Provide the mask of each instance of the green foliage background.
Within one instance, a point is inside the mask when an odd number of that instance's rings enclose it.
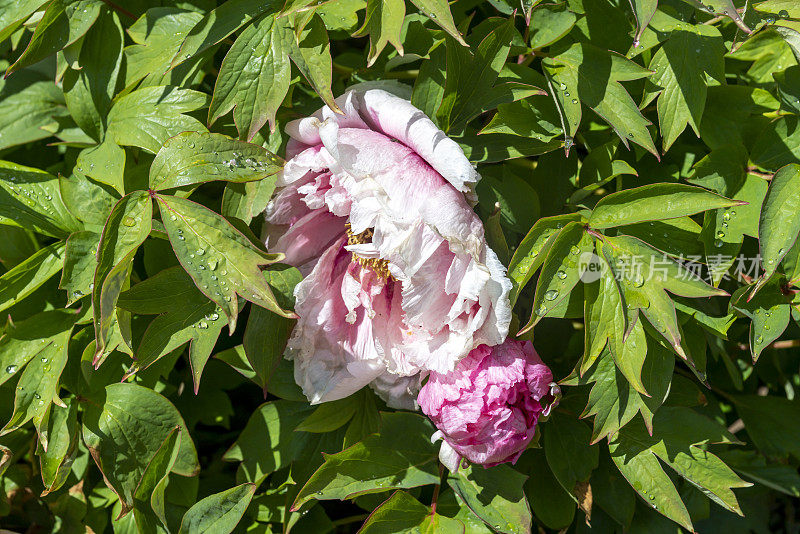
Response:
[[[0,0],[0,151],[0,310],[6,318],[0,334],[0,526],[18,532],[350,532],[525,533],[533,529],[611,532],[784,532],[796,522],[800,455],[799,399],[800,175],[800,4],[793,0],[767,0],[756,4],[730,0],[459,0],[449,5],[443,0],[286,0]],[[564,399],[517,464],[442,474],[429,422],[419,414],[389,411],[369,390],[316,408],[309,405],[293,381],[291,365],[280,357],[292,326],[292,289],[301,276],[260,244],[261,214],[274,190],[287,121],[312,112],[354,83],[377,81],[413,86],[413,102],[460,143],[481,174],[478,210],[514,284],[515,332],[522,329],[563,384]],[[596,281],[580,277],[583,253],[595,253],[603,269]],[[659,267],[651,277],[627,269],[633,258]]]

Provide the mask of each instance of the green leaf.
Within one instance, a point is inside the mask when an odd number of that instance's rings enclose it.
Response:
[[[731,200],[698,187],[675,183],[658,183],[620,191],[603,197],[596,205],[589,219],[589,225],[596,229],[602,229],[648,221],[670,219],[690,215],[704,211],[740,205],[741,201]]]
[[[67,209],[83,222],[85,229],[100,233],[113,207],[119,199],[119,194],[109,187],[88,178],[83,174],[78,172],[67,178],[62,176],[59,182],[60,194]]]
[[[41,249],[24,261],[0,276],[0,311],[4,310],[21,301],[38,288],[63,268],[65,244],[62,242],[58,242]]]
[[[207,497],[198,502],[187,511],[182,520],[179,533],[184,534],[199,532],[212,532],[220,534],[230,534],[240,521],[251,501],[256,488],[256,484],[246,483]]]
[[[77,452],[79,434],[77,424],[77,402],[73,399],[65,399],[66,407],[52,406],[46,429],[47,441],[39,443],[37,450],[42,479],[45,489],[43,494],[48,494],[57,490],[66,482],[68,476]]]
[[[718,84],[724,84],[724,70],[723,57],[725,50],[722,36],[714,26],[697,25],[692,27],[692,31],[673,31],[664,45],[654,54],[649,67],[654,73],[648,80],[643,106],[650,102],[659,94],[657,106],[660,130],[663,140],[663,149],[665,153],[689,124],[699,138],[699,127],[706,101],[707,87],[711,79]]]
[[[235,122],[241,138],[250,140],[268,121],[271,129],[275,129],[275,114],[285,97],[290,86],[291,70],[288,54],[293,44],[289,42],[291,31],[286,24],[286,19],[270,14],[261,17],[243,30],[223,60],[214,90],[214,94],[209,110],[209,124],[233,109]]]
[[[42,440],[42,428],[46,428],[46,420],[52,403],[63,404],[58,397],[59,381],[67,361],[67,346],[71,331],[67,329],[50,339],[43,339],[41,345],[46,345],[41,352],[32,357],[22,372],[17,385],[14,401],[14,408],[13,415],[0,432],[0,435],[14,431],[32,419]]]
[[[652,347],[645,358],[641,373],[642,383],[652,397],[647,397],[637,392],[616,366],[613,356],[609,350],[604,350],[589,369],[581,376],[572,375],[562,383],[566,385],[582,385],[594,382],[586,407],[580,417],[594,416],[592,436],[592,444],[614,433],[630,422],[637,413],[641,413],[647,427],[653,429],[653,415],[664,401],[669,390],[674,366],[674,356],[654,343]]]
[[[6,70],[6,75],[25,67],[38,62],[70,45],[86,33],[99,16],[103,2],[99,0],[53,0],[48,5],[32,36],[29,44],[21,56]]]
[[[603,251],[617,281],[628,313],[642,313],[683,359],[688,358],[681,345],[681,338],[673,301],[666,292],[685,297],[695,298],[726,295],[724,291],[714,288],[706,283],[696,274],[666,255],[635,238],[629,236],[605,237],[603,244]],[[695,363],[688,360],[691,367]],[[633,315],[631,322],[636,321]]]
[[[135,253],[150,233],[152,225],[152,201],[147,191],[136,191],[125,196],[114,206],[103,230],[97,250],[97,266],[94,277],[92,299],[96,341],[95,365],[99,364],[103,355],[114,348],[108,345],[114,324],[118,319],[116,311],[117,298],[127,282],[129,269]]]
[[[206,14],[192,29],[181,45],[171,64],[173,68],[189,58],[202,52],[221,41],[235,31],[262,14],[276,11],[279,6],[276,2],[260,0],[232,0],[226,2]]]
[[[593,471],[590,483],[592,488],[593,504],[599,507],[624,527],[628,527],[633,519],[636,503],[636,495],[629,485],[616,468],[608,455],[602,454],[598,469]]]
[[[62,116],[66,113],[63,92],[46,75],[30,70],[24,70],[7,79],[0,79],[0,149],[3,149],[50,137],[51,133],[42,128],[53,123],[56,116]]]
[[[96,255],[100,240],[100,235],[90,231],[80,231],[72,234],[66,241],[66,249],[64,255],[63,271],[59,287],[67,291],[67,302],[71,304],[92,292],[95,272],[97,265]]]
[[[87,33],[81,46],[78,63],[80,70],[68,69],[64,76],[64,96],[68,110],[78,126],[96,141],[101,141],[105,128],[105,117],[110,109],[122,60],[122,50],[124,37],[123,29],[115,13],[101,16]]]
[[[99,397],[91,397],[84,407],[83,428],[83,439],[99,469],[103,473],[106,484],[120,499],[125,513],[132,508],[135,491],[146,472],[148,465],[158,452],[161,446],[176,427],[180,427],[179,454],[171,471],[184,476],[195,476],[199,469],[196,450],[181,415],[168,400],[153,390],[133,384],[118,383],[108,385]]]
[[[533,313],[528,323],[520,332],[525,332],[531,328],[542,318],[550,313],[563,301],[567,299],[572,290],[578,283],[585,267],[582,260],[581,255],[592,252],[594,241],[592,236],[585,231],[584,225],[576,221],[567,224],[555,237],[548,249],[537,284],[533,304]]]
[[[800,232],[800,165],[792,164],[781,168],[774,176],[767,190],[760,216],[758,233],[760,254],[764,272],[754,292],[773,276],[780,262],[795,243]]]
[[[440,128],[446,132],[452,129],[458,132],[470,120],[482,111],[485,99],[498,76],[508,54],[513,33],[513,18],[494,24],[493,28],[481,41],[477,46],[474,53],[452,40],[447,43],[446,75],[441,104],[437,112],[437,117]]]
[[[331,402],[327,402],[322,404],[298,426],[295,430],[315,433],[321,433],[330,432],[339,428],[348,423],[355,413],[359,402],[361,400],[360,396],[352,395],[351,396]]]
[[[685,508],[669,478],[659,465],[658,459],[667,464],[681,476],[701,490],[709,498],[729,511],[743,515],[732,489],[751,485],[742,480],[715,455],[699,447],[698,444],[717,443],[736,443],[735,439],[723,426],[687,408],[664,407],[655,415],[653,435],[649,435],[644,428],[637,425],[628,425],[608,443],[612,458],[621,472],[642,498],[661,513],[685,527],[691,529],[691,522]]]
[[[117,144],[108,136],[104,141],[96,146],[84,150],[78,155],[77,164],[77,170],[100,183],[110,186],[120,195],[125,195],[124,175],[126,162],[126,154],[124,149]]]
[[[289,51],[289,56],[323,101],[334,111],[340,111],[336,104],[331,90],[332,78],[332,61],[330,51],[330,44],[325,26],[319,15],[315,15],[295,39],[291,32],[284,32],[284,42]]]
[[[16,31],[25,21],[30,16],[43,5],[48,1],[46,0],[2,0],[0,3],[0,42],[4,41]]]
[[[543,263],[551,238],[556,235],[569,223],[579,221],[583,218],[577,214],[569,214],[540,219],[531,229],[516,249],[509,264],[508,275],[514,285],[509,297],[513,306],[519,294],[535,273],[539,266]]]
[[[547,72],[560,87],[561,92],[557,93],[562,109],[576,109],[579,101],[587,105],[609,124],[619,136],[626,148],[630,140],[657,156],[657,152],[647,127],[650,123],[641,113],[628,93],[619,82],[639,79],[650,75],[650,71],[621,56],[586,43],[576,43],[559,55],[546,59],[543,64]],[[580,120],[579,108],[577,114],[572,114],[569,121],[571,132]]]
[[[433,432],[431,424],[423,417],[410,413],[382,413],[382,432],[372,435],[339,453],[327,455],[323,464],[311,477],[298,494],[291,509],[296,510],[310,500],[348,499],[365,494],[383,492],[393,488],[409,488],[438,483],[437,451],[430,441],[430,436]]]
[[[790,466],[772,462],[768,464],[765,458],[756,451],[730,450],[719,455],[721,459],[733,469],[747,478],[765,486],[793,497],[800,496],[800,476],[797,471]]]
[[[176,55],[185,37],[204,16],[196,11],[187,11],[173,7],[154,7],[147,10],[144,15],[127,29],[127,33],[136,44],[126,47],[124,51],[127,66],[125,86],[129,87],[141,80],[144,86],[161,85],[168,82],[165,78],[170,74],[193,68],[196,61],[190,62],[169,72],[172,60]],[[206,55],[199,55],[197,60],[203,61]]]
[[[506,534],[522,534],[530,532],[532,520],[531,513],[523,489],[527,476],[521,474],[504,463],[487,469],[481,466],[471,466],[449,475],[447,481],[450,486],[472,511],[494,531]]]
[[[393,534],[397,533],[444,534],[463,534],[466,526],[458,520],[437,514],[429,507],[422,504],[406,492],[398,490],[388,499],[373,511],[364,523],[359,531],[360,534]]]
[[[590,444],[591,438],[591,431],[587,425],[572,417],[557,413],[549,419],[544,434],[544,449],[547,456],[548,463],[554,475],[563,488],[572,495],[581,497],[581,488],[589,479],[593,470],[598,466],[599,456],[599,446]]]
[[[261,387],[264,392],[268,391],[270,381],[278,365],[281,361],[293,327],[294,321],[271,312],[261,307],[256,307],[251,310],[244,336],[243,343],[245,354],[255,374],[254,381]],[[288,309],[293,308],[293,288],[300,281],[302,276],[297,269],[290,267],[283,269],[277,267],[268,272],[270,286],[277,291],[276,297],[283,308]]]
[[[629,0],[632,9],[636,20],[637,29],[634,38],[634,47],[638,46],[642,35],[655,14],[657,9],[658,1],[656,0]]]
[[[572,29],[578,17],[572,11],[568,10],[566,4],[560,5],[541,5],[534,9],[531,15],[530,21],[530,45],[533,50],[539,50],[556,42],[566,35]]]
[[[163,514],[162,504],[159,500],[163,498],[162,489],[167,483],[169,473],[173,468],[179,452],[180,436],[180,427],[175,427],[170,432],[146,467],[139,483],[134,492],[134,513],[137,525],[140,531],[144,531],[156,529],[159,522],[169,530]]]
[[[466,43],[462,38],[455,25],[447,0],[412,0],[412,2],[421,12],[427,16],[454,38],[465,47]]]
[[[748,435],[759,450],[769,457],[779,457],[784,458],[791,454],[794,458],[800,458],[800,429],[795,425],[786,423],[796,420],[800,413],[800,402],[781,397],[771,396],[742,395],[734,397],[734,404],[737,412],[744,423]]]
[[[773,76],[777,84],[777,91],[784,109],[795,114],[800,114],[800,66],[795,65],[781,72],[774,72]]]
[[[239,309],[236,294],[254,303],[285,317],[294,317],[294,313],[281,309],[259,267],[281,260],[281,255],[267,253],[254,246],[249,240],[222,217],[203,206],[182,198],[158,195],[157,199],[162,218],[172,246],[181,264],[201,291],[219,306],[228,318],[230,330],[234,331]]]
[[[190,132],[186,132],[167,140],[159,151],[150,168],[150,189],[162,190],[198,184],[218,179],[234,182],[244,182],[264,179],[274,175],[282,169],[282,160],[260,146],[235,140],[221,134]]]
[[[543,450],[530,448],[521,457],[516,465],[517,469],[530,475],[524,484],[524,490],[534,516],[539,521],[549,528],[560,530],[566,528],[572,524],[575,515],[576,505],[574,500],[560,485],[550,470]]]
[[[785,11],[787,17],[796,18],[800,17],[800,7],[792,0],[764,0],[766,1],[758,2],[752,6],[757,10],[766,13],[778,14]]]
[[[800,124],[795,116],[788,115],[779,118],[765,126],[756,140],[751,152],[751,159],[756,165],[771,171],[776,171],[782,167],[800,161]]]
[[[0,338],[0,384],[4,383],[11,378],[18,372],[32,359],[44,351],[52,352],[52,345],[67,336],[77,318],[76,312],[70,310],[58,309],[38,313],[5,329],[5,335]]]
[[[186,131],[207,132],[205,126],[187,113],[203,108],[208,104],[207,94],[197,91],[169,86],[155,86],[139,89],[120,98],[115,102],[108,115],[108,133],[118,145],[140,147],[155,154],[169,138]]]
[[[791,310],[788,297],[783,293],[781,280],[775,278],[763,285],[757,294],[753,294],[758,284],[740,287],[732,296],[729,303],[731,308],[752,320],[749,331],[749,343],[753,362],[757,361],[762,351],[780,336],[788,326],[791,316]]]
[[[401,33],[406,11],[405,0],[367,0],[367,6],[364,21],[361,27],[353,36],[362,37],[369,34],[370,46],[368,56],[368,66],[372,66],[386,45],[391,43],[401,56],[404,52]]]
[[[138,284],[120,295],[118,306],[135,313],[159,313],[160,315],[149,324],[136,351],[136,361],[125,374],[124,378],[140,372],[185,343],[190,342],[189,355],[195,394],[198,390],[203,369],[211,355],[225,322],[220,319],[220,309],[197,289],[190,277],[178,266],[165,270]]]
[[[232,182],[226,185],[222,200],[221,213],[227,218],[238,218],[248,224],[257,216],[263,212],[270,200],[275,189],[275,180],[260,180],[252,182]]]
[[[268,475],[289,465],[309,446],[311,434],[294,431],[298,424],[311,413],[312,409],[307,402],[293,402],[285,400],[279,400],[262,404],[251,416],[235,443],[225,452],[223,459],[227,461],[241,461],[239,471],[242,479],[260,485]]]
[[[8,162],[0,161],[0,224],[16,226],[52,237],[64,238],[73,231],[80,229],[80,225],[64,204],[59,189],[58,179],[50,174],[36,169]]]
[[[724,15],[730,17],[736,24],[739,28],[749,35],[753,32],[745,25],[733,0],[706,0],[704,4],[701,0],[683,0],[683,1],[696,7],[696,8],[713,15]]]

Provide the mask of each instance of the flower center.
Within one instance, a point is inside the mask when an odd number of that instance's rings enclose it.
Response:
[[[394,279],[388,268],[388,260],[380,258],[365,258],[353,253],[351,258],[363,267],[371,270],[379,277],[383,279]],[[372,238],[374,233],[371,227],[358,234],[352,232],[350,223],[346,223],[346,232],[348,245],[364,244],[372,242]]]

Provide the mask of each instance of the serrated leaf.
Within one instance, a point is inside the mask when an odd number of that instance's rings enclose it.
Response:
[[[80,229],[80,225],[64,204],[61,197],[58,179],[50,174],[40,170],[8,162],[0,161],[0,224],[16,226],[52,237],[64,238],[74,231]]]
[[[284,42],[289,45],[289,56],[303,75],[309,82],[328,107],[335,111],[340,111],[335,101],[331,90],[332,78],[332,61],[330,51],[330,44],[325,26],[322,20],[318,15],[314,15],[310,21],[298,35],[296,41],[288,32],[284,32]]]
[[[568,385],[580,385],[594,383],[586,406],[581,417],[594,416],[592,436],[592,444],[616,432],[630,422],[637,413],[641,413],[647,427],[652,428],[653,415],[664,401],[669,390],[674,364],[674,356],[666,350],[653,344],[653,349],[646,355],[642,371],[642,382],[652,397],[646,397],[635,390],[616,367],[613,356],[609,350],[604,350],[589,369],[580,377],[575,373],[561,383]]]
[[[117,298],[127,282],[130,265],[138,248],[150,233],[152,226],[152,201],[147,191],[136,191],[125,196],[114,206],[103,230],[97,251],[97,266],[94,277],[92,299],[96,340],[95,366],[99,363],[102,355],[112,348],[108,346],[114,323],[118,320],[116,310]]]
[[[140,147],[155,154],[169,138],[186,131],[207,132],[206,127],[198,120],[187,114],[204,107],[208,104],[208,96],[202,92],[171,86],[155,86],[139,89],[120,98],[115,102],[108,115],[108,135],[119,145]]]
[[[487,469],[477,466],[461,468],[455,473],[450,473],[447,479],[448,484],[464,501],[469,508],[494,531],[506,534],[526,534],[531,532],[532,516],[523,489],[527,476],[521,474],[504,463]]]
[[[383,492],[392,488],[409,488],[438,483],[437,451],[430,441],[430,436],[433,432],[431,424],[423,417],[410,413],[382,413],[382,431],[378,434],[369,436],[342,452],[326,456],[323,464],[311,477],[298,494],[291,509],[296,510],[311,499],[323,500],[352,498],[360,495]]]
[[[589,227],[601,229],[653,220],[663,220],[690,215],[704,211],[740,205],[741,201],[731,200],[701,188],[677,183],[658,183],[620,191],[603,197],[597,204],[589,218]]]
[[[650,71],[623,57],[587,43],[576,43],[559,55],[546,59],[543,63],[546,70],[560,86],[561,92],[557,93],[562,109],[573,109],[578,108],[577,113],[571,114],[569,118],[570,132],[574,132],[580,120],[578,100],[588,106],[609,124],[619,136],[625,146],[632,141],[657,156],[657,151],[647,127],[650,123],[641,113],[628,93],[619,82],[639,79],[651,75]]]
[[[256,484],[246,483],[225,491],[214,494],[199,501],[187,511],[182,520],[179,533],[186,534],[197,532],[212,532],[220,534],[229,534],[238,524],[248,507],[256,489]]]
[[[282,169],[282,160],[260,146],[235,140],[221,134],[190,132],[185,132],[167,140],[158,152],[150,168],[150,189],[161,190],[203,183],[214,180],[223,180],[233,182],[243,182],[259,180],[275,175]]]
[[[22,68],[36,63],[61,50],[78,39],[86,33],[98,17],[103,4],[102,0],[53,0],[48,5],[32,36],[29,44],[21,56],[6,71],[7,75]]]
[[[181,415],[168,400],[156,392],[138,385],[123,383],[107,385],[101,395],[90,399],[85,406],[83,421],[83,439],[95,462],[102,473],[107,486],[119,496],[125,513],[132,508],[136,488],[144,476],[147,466],[157,453],[161,445],[176,427],[181,427],[179,452],[172,471],[183,476],[195,476],[199,469],[196,450]]]
[[[465,525],[457,519],[451,518],[438,514],[429,507],[422,504],[406,492],[398,490],[372,512],[359,530],[359,534],[393,534],[397,533],[442,534],[465,534]]]
[[[0,276],[0,311],[4,310],[21,301],[38,288],[63,268],[65,244],[62,242],[58,242],[41,249],[24,261]]]
[[[282,310],[258,266],[274,263],[281,259],[281,255],[267,253],[255,247],[252,243],[221,216],[194,202],[176,197],[157,195],[158,204],[170,242],[181,264],[201,291],[219,306],[228,318],[231,332],[235,329],[238,310],[237,294],[254,303],[285,317],[294,317],[293,312]]]

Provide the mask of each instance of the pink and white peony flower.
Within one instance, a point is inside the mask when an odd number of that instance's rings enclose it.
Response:
[[[312,404],[344,398],[368,384],[393,407],[414,408],[420,372],[448,372],[477,345],[501,343],[506,337],[511,316],[508,294],[511,284],[495,254],[486,244],[482,223],[470,207],[479,176],[456,143],[437,128],[433,122],[407,100],[380,89],[352,89],[336,100],[342,116],[325,107],[310,117],[288,124],[287,163],[278,180],[279,191],[266,210],[269,249],[286,253],[286,262],[298,267],[306,277],[295,289],[297,322],[286,353],[295,363],[295,378]]]
[[[542,415],[547,415],[557,404],[560,393],[558,386],[554,384],[551,371],[541,360],[529,341],[508,340],[502,344],[492,347],[484,345],[477,348],[459,362],[455,370],[449,373],[432,372],[419,393],[418,402],[423,412],[430,417],[439,430],[433,436],[434,440],[441,438],[440,460],[452,471],[456,471],[462,458],[487,467],[501,463],[516,461],[534,437],[537,422]]]

